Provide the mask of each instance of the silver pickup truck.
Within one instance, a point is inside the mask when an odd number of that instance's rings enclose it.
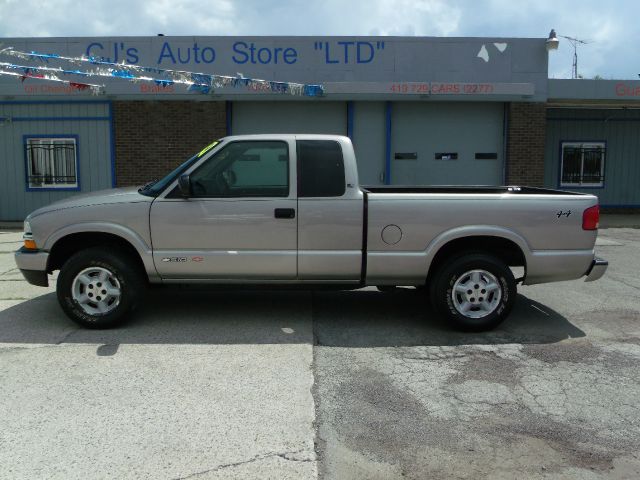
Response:
[[[371,285],[384,289],[399,285],[415,286],[454,327],[470,330],[490,329],[505,319],[515,302],[517,283],[530,284],[576,279],[597,280],[607,269],[607,262],[593,256],[599,218],[598,199],[593,195],[523,187],[359,187],[355,154],[349,137],[316,135],[248,135],[227,137],[212,143],[160,180],[141,187],[116,189],[76,196],[30,213],[24,224],[25,245],[15,255],[17,265],[30,283],[47,287],[49,274],[58,269],[57,294],[61,307],[73,321],[90,328],[106,328],[122,323],[141,298],[148,283],[290,284],[353,289]],[[510,267],[524,267],[524,275],[516,280]]]

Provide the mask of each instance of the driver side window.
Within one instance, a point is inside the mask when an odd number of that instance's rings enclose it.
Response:
[[[203,165],[190,175],[192,193],[194,197],[287,197],[289,193],[289,156],[287,143],[279,141],[242,141],[231,143],[206,161]]]

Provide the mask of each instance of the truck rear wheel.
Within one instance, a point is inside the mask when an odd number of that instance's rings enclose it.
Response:
[[[504,321],[512,309],[517,293],[516,283],[512,272],[504,262],[490,255],[478,253],[463,254],[438,270],[431,281],[431,300],[437,311],[459,329],[469,331],[479,331],[490,330]]]
[[[110,251],[108,247],[94,247],[80,251],[67,260],[61,269],[57,282],[57,296],[62,309],[71,320],[86,328],[99,329],[115,327],[125,322],[129,313],[133,310],[144,288],[143,278],[135,263],[126,254]]]

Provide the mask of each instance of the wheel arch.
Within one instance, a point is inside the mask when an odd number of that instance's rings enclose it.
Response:
[[[120,226],[111,227],[98,224],[84,224],[79,226],[67,227],[56,232],[47,239],[45,248],[50,252],[46,268],[49,273],[60,268],[69,256],[76,252],[87,248],[105,245],[122,250],[129,254],[149,279],[156,274],[152,259],[151,250],[138,235]]]
[[[524,238],[509,230],[498,227],[464,227],[443,233],[434,240],[427,249],[428,264],[427,271],[427,283],[433,274],[446,260],[465,252],[472,251],[486,253],[494,256],[505,262],[509,266],[522,266],[526,270],[530,250]]]

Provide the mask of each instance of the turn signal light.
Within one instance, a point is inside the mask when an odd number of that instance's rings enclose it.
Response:
[[[599,205],[595,205],[587,209],[583,212],[583,217],[582,226],[583,230],[597,230],[599,226]]]
[[[34,250],[38,249],[37,248],[35,241],[31,239],[24,239],[24,247],[27,249]]]

